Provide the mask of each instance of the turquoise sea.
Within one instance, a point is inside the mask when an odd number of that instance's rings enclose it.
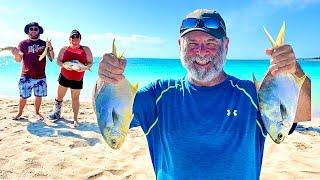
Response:
[[[139,82],[139,87],[141,87],[157,79],[170,78],[180,78],[185,76],[186,72],[180,63],[180,59],[168,59],[146,58],[129,58],[125,74],[131,83]],[[10,57],[0,57],[0,85],[0,97],[12,97],[17,98],[19,97],[18,86],[18,82],[21,71],[21,64],[16,62]],[[252,73],[255,73],[258,80],[261,80],[267,69],[269,60],[235,60],[229,59],[226,64],[225,69],[227,73],[242,79],[247,79],[252,80]],[[304,61],[299,62],[306,73],[311,78],[312,84],[312,99],[313,117],[320,117],[320,61]],[[86,72],[84,80],[84,88],[81,92],[80,99],[83,101],[91,101],[91,95],[97,76],[98,64],[101,58],[94,58],[94,64],[92,68],[92,72],[88,71]],[[44,99],[52,99],[55,97],[57,86],[57,80],[60,70],[55,60],[53,62],[47,61],[47,65],[46,69],[48,89],[48,96]],[[66,98],[66,99],[70,99],[70,92]]]

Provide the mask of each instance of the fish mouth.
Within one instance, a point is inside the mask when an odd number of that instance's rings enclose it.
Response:
[[[122,135],[120,135],[116,137],[110,137],[110,138],[107,142],[112,149],[119,149],[122,145],[124,141],[124,136]]]
[[[113,128],[108,127],[106,128],[105,128],[102,134],[107,144],[113,149],[119,149],[122,145],[125,139],[125,135],[117,130]]]
[[[276,143],[279,144],[283,141],[285,136],[284,137],[283,133],[279,133],[277,136],[277,138],[275,140]]]

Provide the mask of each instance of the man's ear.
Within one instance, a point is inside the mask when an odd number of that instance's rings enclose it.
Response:
[[[229,38],[227,37],[226,36],[223,40],[223,44],[226,50],[226,55],[228,52]]]
[[[179,38],[178,41],[180,52],[181,50],[181,38]]]

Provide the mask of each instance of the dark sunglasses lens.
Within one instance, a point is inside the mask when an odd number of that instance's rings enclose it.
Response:
[[[220,21],[219,21],[215,19],[209,18],[204,18],[206,19],[202,19],[204,26],[205,27],[211,29],[218,29],[220,26]]]
[[[197,27],[198,21],[198,19],[190,18],[186,19],[184,19],[181,26],[181,30],[186,29]]]
[[[33,27],[29,28],[30,31],[38,31],[38,28],[31,28]]]
[[[79,35],[72,35],[71,37],[72,39],[79,38]]]

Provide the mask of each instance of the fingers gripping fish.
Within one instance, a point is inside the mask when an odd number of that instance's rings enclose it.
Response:
[[[263,123],[269,134],[272,140],[277,143],[281,143],[288,134],[291,127],[294,121],[295,116],[298,102],[299,93],[302,83],[297,81],[297,80],[292,74],[288,73],[282,73],[274,76],[273,77],[269,71],[264,77],[260,87],[259,86],[254,76],[253,78],[257,88],[259,101],[259,106],[262,118]],[[264,28],[265,33],[273,47],[274,48],[284,45],[285,28],[285,24],[284,22],[275,41],[266,29]]]
[[[128,132],[130,123],[133,117],[132,109],[133,105],[134,98],[136,94],[138,88],[138,84],[136,84],[133,87],[125,77],[122,81],[116,84],[110,84],[106,83],[99,79],[96,84],[93,93],[93,105],[96,115],[99,128],[104,139],[111,148],[116,149],[120,148],[123,143]],[[118,53],[115,44],[115,40],[113,40],[112,48],[112,52],[115,57],[121,61],[124,57]]]

